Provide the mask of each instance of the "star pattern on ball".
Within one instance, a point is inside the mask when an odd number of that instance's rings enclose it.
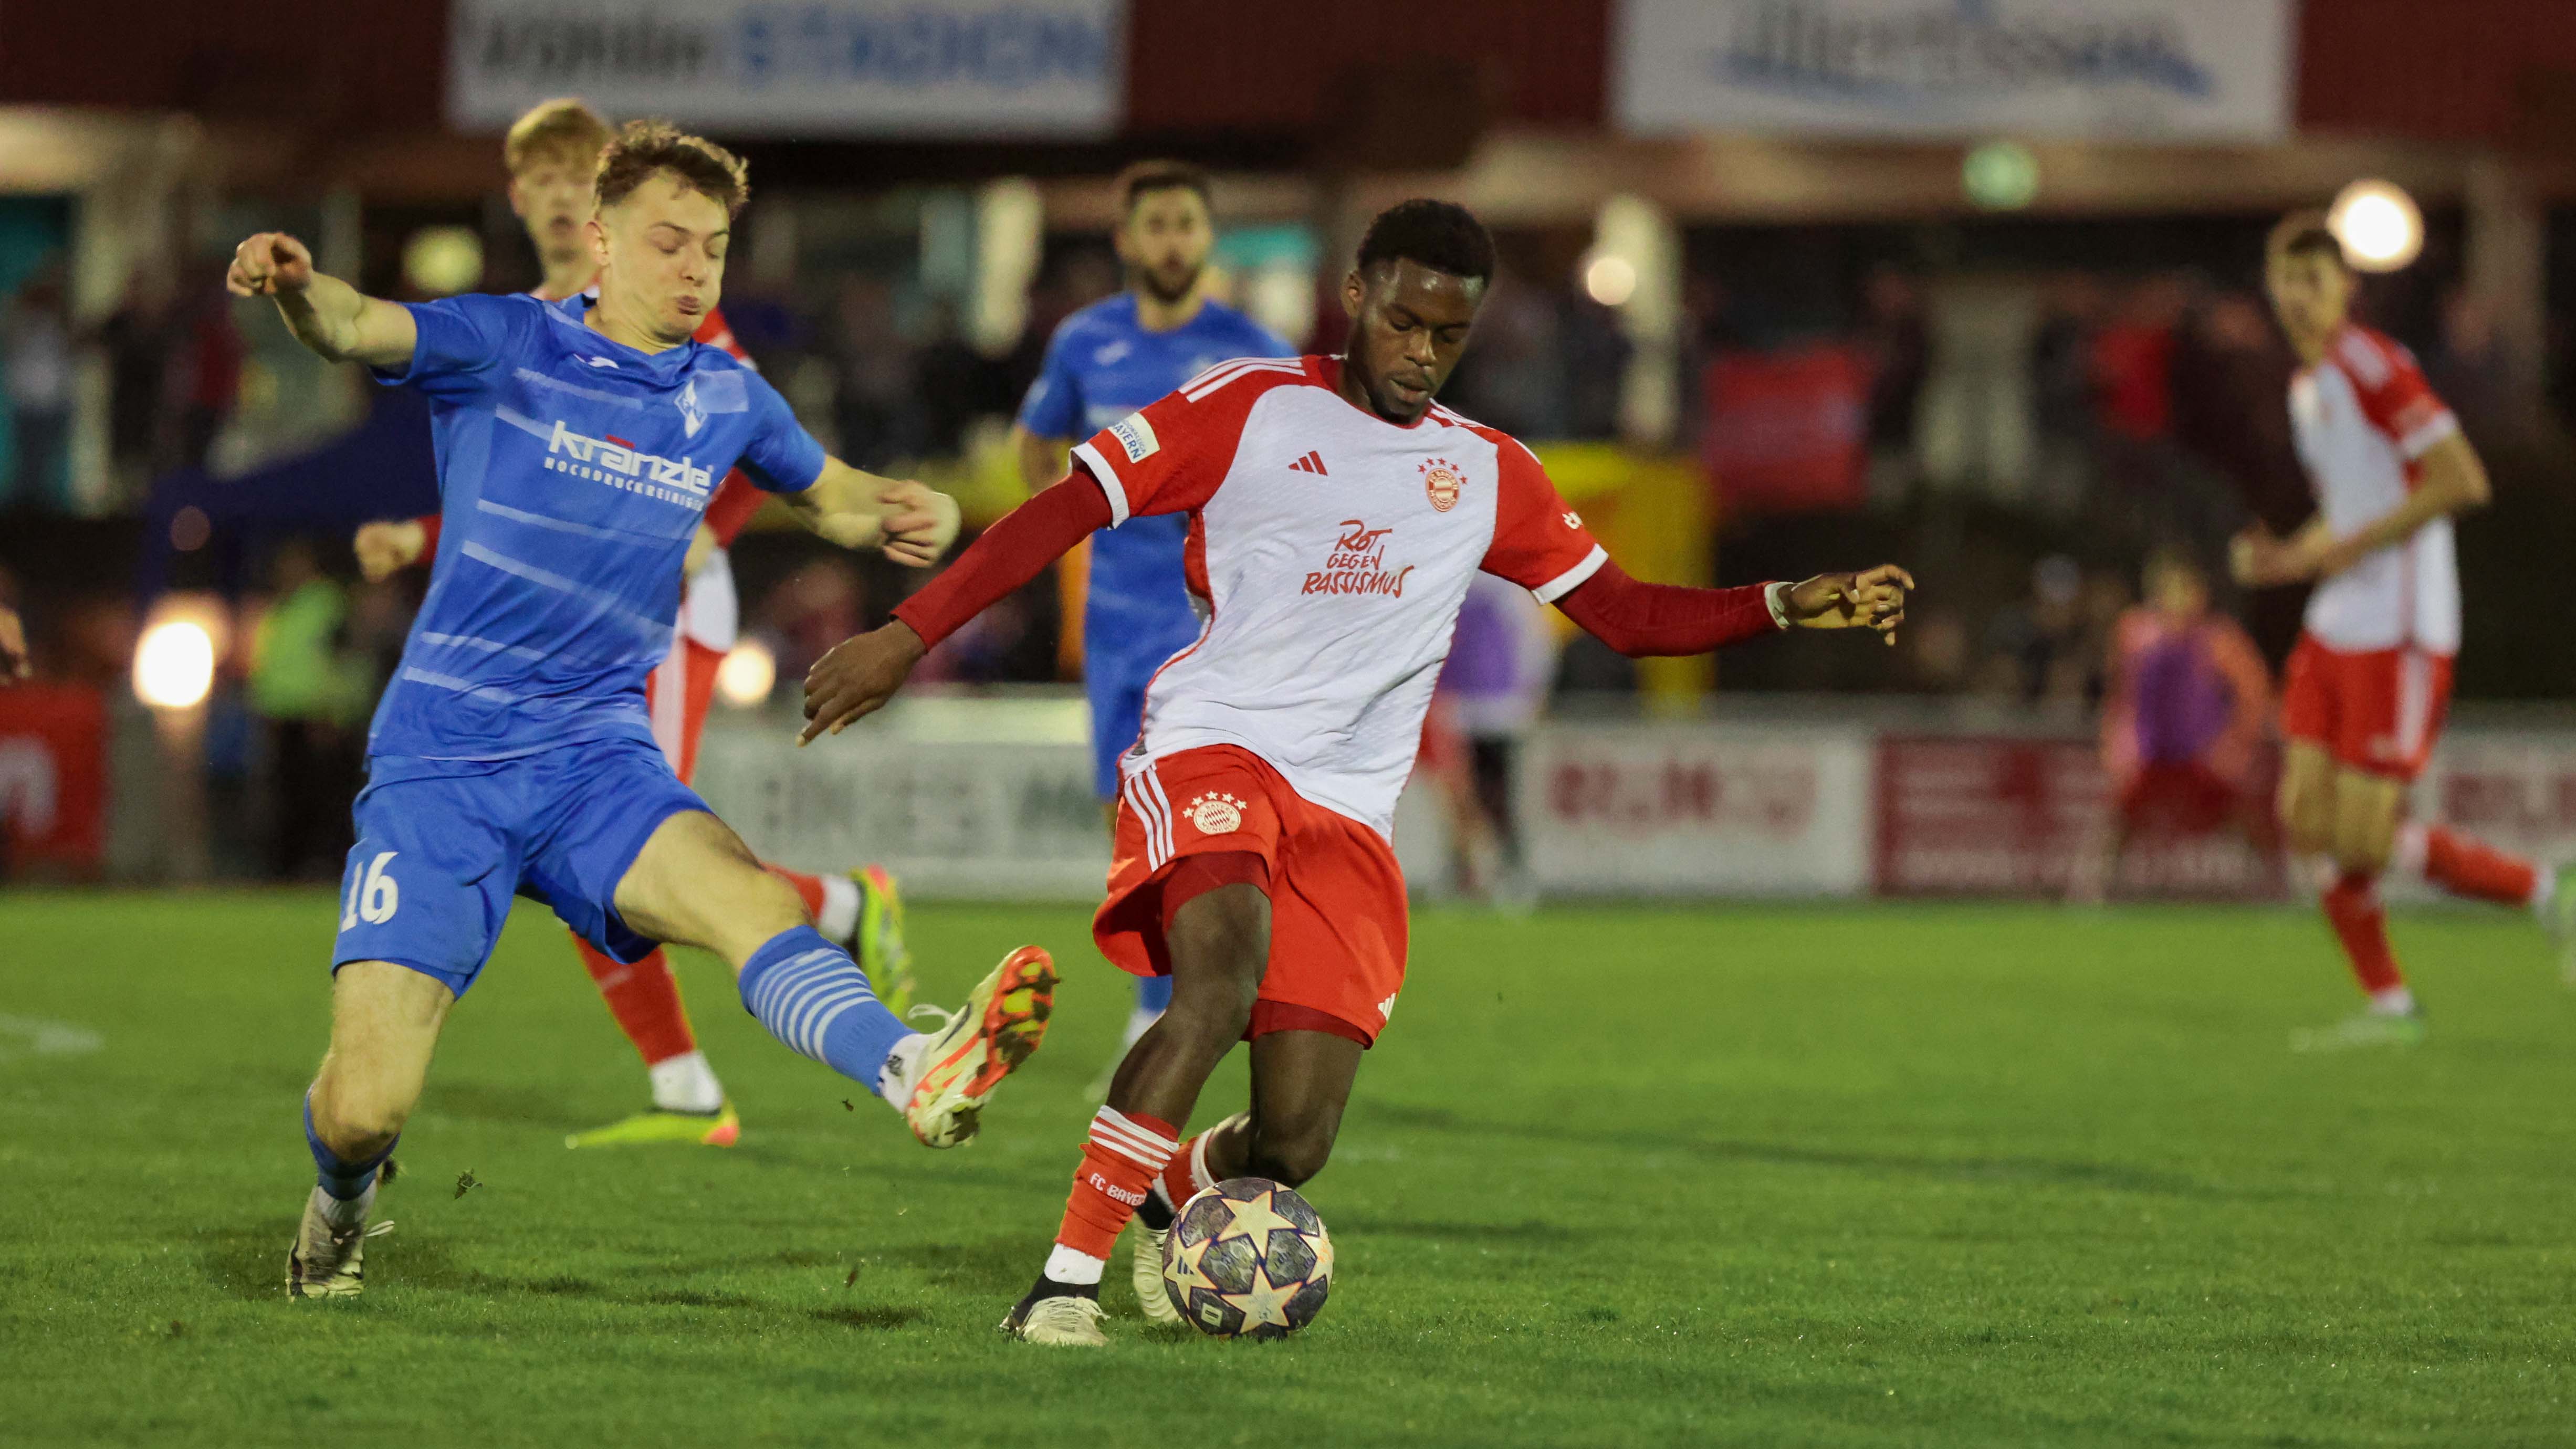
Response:
[[[1301,1282],[1293,1282],[1283,1286],[1272,1283],[1262,1264],[1255,1262],[1251,1289],[1242,1293],[1220,1293],[1216,1295],[1222,1302],[1234,1307],[1241,1313],[1245,1332],[1267,1324],[1286,1331],[1292,1327],[1285,1310],[1287,1304],[1305,1285]]]
[[[1273,1191],[1264,1191],[1249,1199],[1226,1199],[1232,1219],[1225,1228],[1212,1235],[1212,1240],[1242,1234],[1250,1236],[1258,1243],[1266,1243],[1270,1232],[1281,1229],[1302,1232],[1298,1223],[1275,1211]]]
[[[1203,1287],[1213,1290],[1218,1286],[1204,1271],[1203,1260],[1208,1250],[1217,1240],[1212,1237],[1195,1243],[1177,1244],[1172,1251],[1172,1264],[1168,1276],[1184,1290]]]

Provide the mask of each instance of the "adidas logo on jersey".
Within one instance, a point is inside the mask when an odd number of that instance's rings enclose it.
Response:
[[[678,490],[687,497],[667,500],[703,502],[711,492],[713,480],[709,469],[694,465],[686,458],[672,459],[646,453],[615,441],[575,433],[558,419],[549,438],[547,465],[551,470],[572,472],[601,481],[623,485],[628,480]]]
[[[1322,460],[1318,452],[1310,450],[1307,454],[1288,465],[1291,470],[1306,472],[1321,476],[1329,476]]]

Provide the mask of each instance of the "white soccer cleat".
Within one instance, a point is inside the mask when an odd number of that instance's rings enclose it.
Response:
[[[1098,1323],[1104,1313],[1098,1301],[1088,1297],[1069,1295],[1040,1298],[1018,1305],[1000,1327],[1025,1342],[1052,1346],[1105,1347],[1109,1341]]]
[[[2554,937],[2561,981],[2572,989],[2576,989],[2576,860],[2558,867],[2544,923]]]
[[[1162,1272],[1162,1260],[1169,1230],[1156,1231],[1139,1220],[1133,1220],[1135,1239],[1131,1261],[1131,1280],[1141,1313],[1148,1321],[1160,1324],[1178,1324],[1183,1321],[1179,1310],[1171,1303]]]
[[[395,1225],[390,1219],[370,1225],[362,1218],[343,1226],[334,1226],[326,1211],[327,1195],[317,1184],[309,1198],[297,1236],[291,1246],[286,1282],[290,1299],[354,1297],[363,1291],[363,1260],[365,1239],[389,1233]]]
[[[1049,953],[1036,946],[1024,946],[1010,953],[976,988],[962,1008],[913,1052],[898,1081],[906,1121],[918,1140],[933,1148],[953,1147],[971,1139],[979,1128],[981,1107],[1004,1079],[1038,1049],[1047,1028],[1057,976]]]

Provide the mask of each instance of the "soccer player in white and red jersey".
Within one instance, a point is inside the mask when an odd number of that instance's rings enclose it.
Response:
[[[2327,1030],[2300,1034],[2303,1049],[2418,1042],[2424,1034],[2424,1017],[2390,947],[2375,882],[2393,863],[2456,895],[2528,908],[2563,929],[2576,899],[2566,879],[2445,826],[2403,821],[2408,787],[2426,765],[2447,711],[2462,614],[2451,518],[2486,504],[2490,486],[2480,459],[2405,347],[2349,319],[2357,279],[2322,214],[2294,213],[2275,228],[2267,248],[2266,288],[2300,364],[2288,393],[2295,440],[2320,507],[2312,520],[2285,542],[2257,529],[2237,539],[2232,562],[2239,581],[2256,586],[2314,583],[2302,636],[2287,666],[2281,715],[2288,746],[2278,808],[2291,846],[2321,886],[2322,907],[2369,1001],[2364,1013]]]
[[[646,1065],[653,1106],[645,1112],[566,1137],[570,1147],[681,1143],[732,1147],[739,1139],[739,1115],[699,1047],[667,958],[659,950],[633,965],[622,964],[575,934],[572,943],[620,1027]],[[686,561],[687,576],[670,654],[648,679],[648,700],[653,734],[682,782],[691,780],[720,665],[736,642],[739,609],[726,552],[765,497],[738,469],[728,474],[707,506]],[[540,103],[514,122],[503,143],[510,201],[538,254],[544,275],[533,296],[560,302],[593,288],[598,267],[583,229],[595,211],[595,181],[601,152],[612,136],[605,120],[579,99],[559,98]],[[900,1014],[909,1007],[914,978],[902,934],[901,898],[892,875],[873,865],[844,876],[820,876],[769,864],[766,868],[795,888],[819,931],[858,958],[890,1009]],[[364,576],[377,581],[435,554],[440,536],[440,514],[408,520],[373,522],[359,528],[353,544]],[[693,339],[751,363],[719,310],[710,308]]]
[[[1133,1214],[1144,1224],[1134,1276],[1148,1317],[1175,1318],[1152,1274],[1176,1206],[1215,1181],[1248,1173],[1298,1185],[1324,1167],[1361,1058],[1386,1023],[1403,984],[1407,934],[1405,888],[1389,841],[1393,818],[1467,586],[1480,569],[1515,581],[1628,655],[1694,654],[1790,626],[1894,628],[1912,580],[1896,567],[1717,591],[1640,584],[1611,562],[1521,443],[1432,404],[1461,353],[1494,267],[1491,238],[1462,207],[1416,199],[1375,219],[1342,290],[1354,327],[1342,358],[1241,359],[1220,365],[1077,445],[1070,474],[1000,522],[879,630],[843,642],[808,674],[807,740],[882,706],[926,650],[1095,530],[1139,515],[1186,514],[1185,573],[1204,628],[1148,687],[1140,738],[1124,757],[1114,862],[1094,937],[1108,958],[1134,974],[1170,974],[1172,1005],[1125,1056],[1092,1129],[1051,1255],[1004,1326],[1030,1342],[1101,1345],[1099,1285],[1113,1242]],[[1181,1141],[1203,1083],[1234,1042],[1250,1040],[1253,1110]],[[1280,1321],[1277,1301],[1243,1303],[1252,1321]]]

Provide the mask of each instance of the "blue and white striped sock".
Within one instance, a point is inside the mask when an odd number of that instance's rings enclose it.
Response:
[[[880,1075],[894,1046],[914,1033],[878,1001],[865,974],[850,956],[810,926],[798,926],[772,938],[755,951],[737,981],[745,1008],[782,1043],[881,1094]]]
[[[303,1124],[309,1148],[317,1167],[317,1182],[321,1191],[330,1199],[338,1216],[362,1218],[372,1202],[379,1168],[392,1155],[393,1143],[374,1156],[355,1162],[344,1160],[321,1139],[314,1126],[309,1089],[303,1104]]]

